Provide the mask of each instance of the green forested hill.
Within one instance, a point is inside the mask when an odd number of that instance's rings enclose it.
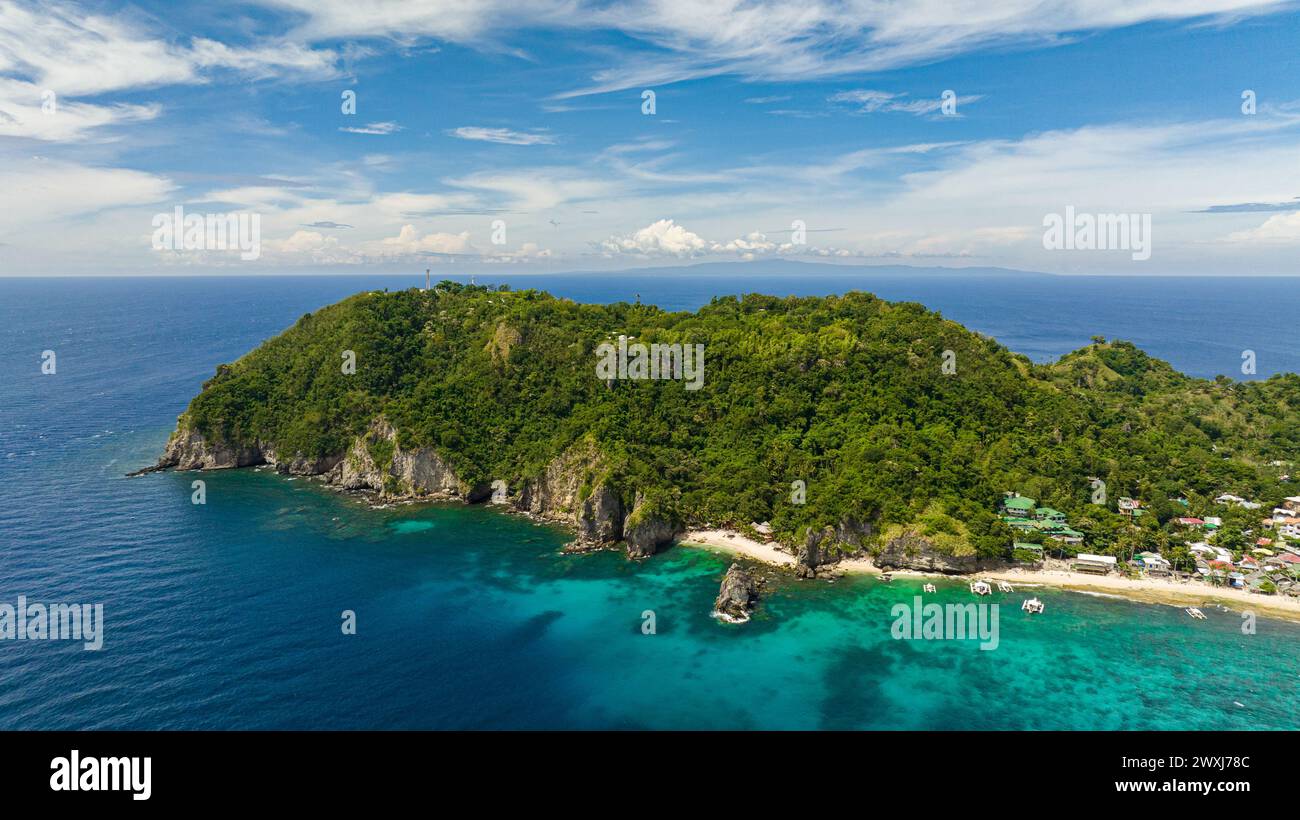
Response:
[[[433,446],[469,484],[533,476],[583,436],[596,443],[620,488],[640,492],[683,521],[721,525],[771,520],[776,532],[793,541],[804,529],[853,519],[878,525],[924,522],[934,531],[954,530],[983,556],[1005,553],[1012,536],[994,514],[1003,490],[1017,490],[1069,514],[1094,549],[1106,549],[1120,530],[1112,499],[1124,494],[1147,499],[1157,514],[1149,526],[1176,513],[1169,499],[1189,494],[1194,502],[1226,490],[1272,502],[1286,495],[1270,460],[1293,461],[1300,450],[1300,376],[1288,375],[1250,383],[1190,379],[1125,342],[1098,343],[1041,366],[916,304],[886,302],[861,292],[826,298],[722,297],[696,312],[669,313],[648,305],[582,305],[535,291],[510,292],[443,282],[435,291],[367,292],[303,317],[293,327],[217,373],[193,401],[181,423],[215,442],[270,442],[278,452],[317,456],[340,453],[380,414],[396,427],[402,447]],[[692,392],[679,380],[606,382],[596,376],[596,346],[624,334],[640,342],[704,344],[704,386]],[[1108,508],[1089,504],[1091,477],[1105,480],[1112,502]],[[791,482],[806,482],[806,504],[791,503]],[[354,375],[341,370],[345,350],[357,356]],[[943,372],[944,350],[954,351],[955,373]]]

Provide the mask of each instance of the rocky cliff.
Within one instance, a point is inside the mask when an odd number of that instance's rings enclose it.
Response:
[[[843,558],[861,554],[865,542],[873,532],[872,524],[846,518],[836,526],[814,527],[808,530],[804,540],[795,552],[796,562],[795,572],[801,577],[808,578],[832,575],[833,571],[823,569]]]
[[[378,493],[381,498],[466,498],[483,496],[486,491],[484,487],[472,487],[458,478],[453,468],[432,448],[403,448],[392,425],[381,418],[375,420],[364,434],[357,438],[326,475],[328,481],[348,490],[370,490]]]
[[[355,438],[344,453],[316,458],[277,455],[273,447],[264,443],[236,445],[208,440],[181,418],[157,464],[129,475],[135,475],[169,469],[188,470],[230,469],[268,464],[283,473],[316,477],[343,490],[375,493],[380,500],[415,499],[459,499],[473,504],[491,497],[491,485],[467,483],[433,447],[403,447],[397,430],[382,417],[374,420],[363,434]],[[631,558],[652,555],[679,535],[682,528],[670,518],[643,508],[638,494],[629,511],[602,455],[591,441],[581,441],[548,464],[541,474],[515,481],[515,492],[503,478],[504,492],[499,500],[512,509],[572,527],[578,533],[574,546],[581,549],[606,548],[625,542]]]
[[[949,554],[937,548],[931,540],[912,532],[904,532],[885,541],[880,552],[873,557],[875,565],[883,569],[906,569],[955,574],[975,572],[980,569],[980,562],[974,554],[962,556]]]

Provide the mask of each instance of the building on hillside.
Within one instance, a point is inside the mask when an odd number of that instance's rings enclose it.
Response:
[[[1174,523],[1183,527],[1202,527],[1205,523],[1203,519],[1187,516],[1174,518]]]
[[[1031,519],[1036,506],[1036,500],[1013,493],[1005,496],[1001,503],[1003,514],[1009,517],[1020,519]]]
[[[1067,524],[1045,520],[1036,522],[1036,528],[1047,537],[1061,543],[1072,546],[1079,546],[1083,544],[1084,534],[1071,528]]]
[[[1120,497],[1117,502],[1117,511],[1122,515],[1133,518],[1143,515],[1146,511],[1142,509],[1142,501],[1127,497]]]
[[[1214,499],[1216,503],[1223,504],[1231,504],[1246,509],[1258,509],[1262,507],[1261,503],[1248,500],[1242,497],[1227,493],[1224,493]]]
[[[1232,555],[1230,551],[1224,548],[1210,545],[1202,542],[1188,545],[1189,550],[1194,554],[1204,556],[1212,562],[1217,561],[1223,562],[1231,564]]]
[[[1300,514],[1300,496],[1292,496],[1284,499],[1282,506],[1287,509]]]
[[[1067,520],[1066,515],[1062,512],[1053,508],[1047,507],[1037,507],[1034,512],[1035,519],[1052,523],[1064,525]]]
[[[1035,524],[1038,523],[1031,519],[1014,517],[1015,516],[1005,515],[1000,518],[1007,525],[1015,529],[1023,531],[1028,531],[1036,529]]]

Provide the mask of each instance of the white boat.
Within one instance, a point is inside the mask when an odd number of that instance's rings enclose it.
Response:
[[[998,582],[999,591],[1006,593],[1010,593],[1015,591],[1012,586],[1007,581],[1002,580]]]
[[[1188,607],[1185,611],[1195,619],[1204,620],[1207,618],[1200,609],[1193,607]]]
[[[934,584],[929,583],[923,584],[923,592],[928,593],[936,593],[936,588]]]
[[[991,594],[991,588],[988,583],[981,581],[975,581],[970,583],[970,590],[973,594],[980,595],[987,595]]]
[[[1022,604],[1022,610],[1031,614],[1041,614],[1045,608],[1043,602],[1036,598],[1026,599]]]

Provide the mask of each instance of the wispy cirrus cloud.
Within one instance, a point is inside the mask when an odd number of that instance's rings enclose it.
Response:
[[[468,126],[464,126],[449,130],[445,133],[463,140],[480,141],[502,144],[528,146],[529,145],[548,145],[555,144],[555,138],[547,133],[534,131],[530,132],[518,131],[506,128]]]
[[[368,135],[391,135],[403,129],[397,122],[389,121],[377,122],[369,123],[363,126],[355,126],[339,127],[338,131],[349,133]]]
[[[944,100],[940,97],[928,98],[913,98],[904,93],[889,92],[867,89],[851,89],[833,94],[827,100],[832,103],[846,104],[859,113],[890,113],[899,112],[921,116],[933,114],[942,108]],[[956,106],[963,106],[982,100],[984,95],[957,96],[953,94],[951,99]]]
[[[425,37],[503,51],[510,34],[531,29],[577,29],[617,31],[654,50],[617,52],[612,64],[594,73],[589,84],[555,95],[559,99],[724,75],[764,81],[801,81],[912,66],[995,47],[1057,45],[1078,33],[1125,27],[1156,21],[1200,21],[1270,14],[1289,4],[1273,0],[1066,0],[1048,4],[1026,0],[1010,0],[992,6],[984,0],[915,0],[905,3],[840,0],[815,0],[794,4],[778,0],[722,0],[705,4],[694,0],[501,0],[405,2],[401,0],[259,0],[263,5],[295,12],[303,16],[293,36],[311,42],[360,37],[383,37],[402,42]]]

